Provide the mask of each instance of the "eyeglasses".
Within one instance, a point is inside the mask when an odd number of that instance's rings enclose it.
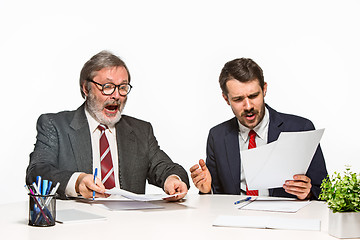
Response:
[[[92,80],[93,79],[85,79],[88,81],[96,84],[100,86],[101,86],[101,92],[105,95],[112,95],[117,87],[120,95],[121,96],[126,96],[131,91],[132,87],[129,83],[116,85],[112,83],[109,83],[101,84]]]

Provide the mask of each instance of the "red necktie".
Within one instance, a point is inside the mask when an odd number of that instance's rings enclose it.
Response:
[[[98,128],[101,132],[100,141],[100,155],[101,169],[101,173],[102,181],[106,189],[111,189],[116,186],[115,185],[114,171],[111,154],[110,150],[109,143],[105,134],[105,129],[107,129],[107,126],[99,124]]]
[[[249,133],[249,142],[248,149],[256,148],[256,141],[255,143],[256,132],[253,130],[252,129]],[[247,185],[246,188],[246,195],[254,196],[258,196],[258,190],[248,190]]]

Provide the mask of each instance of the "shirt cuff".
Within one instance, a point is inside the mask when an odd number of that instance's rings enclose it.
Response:
[[[65,189],[65,195],[68,197],[78,197],[78,194],[75,189],[75,185],[77,180],[79,176],[82,172],[75,172],[70,178],[67,185]]]
[[[177,178],[181,181],[182,181],[180,177],[179,176],[175,174],[170,174],[172,175],[169,175],[166,179],[172,176],[178,177]]]

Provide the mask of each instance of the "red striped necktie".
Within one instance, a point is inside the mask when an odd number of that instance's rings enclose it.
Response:
[[[100,153],[101,171],[101,175],[102,181],[106,189],[111,189],[115,187],[114,169],[113,166],[109,143],[105,134],[105,131],[108,127],[105,125],[100,124],[97,128],[101,131],[100,140]]]
[[[256,133],[254,130],[250,130],[249,135],[249,142],[248,149],[256,148],[256,145],[255,138],[257,134]],[[249,190],[247,186],[246,187],[246,195],[254,196],[258,196],[258,190]]]

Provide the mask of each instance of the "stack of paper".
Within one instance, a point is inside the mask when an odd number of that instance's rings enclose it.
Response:
[[[297,230],[307,230],[320,231],[321,223],[320,219],[300,219],[279,217],[263,216],[227,216],[221,215],[216,218],[212,226],[233,227],[256,228],[278,229]]]
[[[172,194],[174,195],[161,194],[153,195],[137,194],[118,188],[113,188],[109,190],[106,190],[105,192],[106,194],[115,195],[121,196],[126,198],[129,199],[137,201],[152,201],[161,200],[172,197],[180,195],[181,194]]]
[[[274,142],[252,149],[241,151],[241,159],[245,174],[247,185],[249,189],[266,189],[282,187],[286,180],[292,180],[294,174],[305,174],[310,164],[324,131],[324,129],[300,132],[284,132],[280,133],[278,140]]]

